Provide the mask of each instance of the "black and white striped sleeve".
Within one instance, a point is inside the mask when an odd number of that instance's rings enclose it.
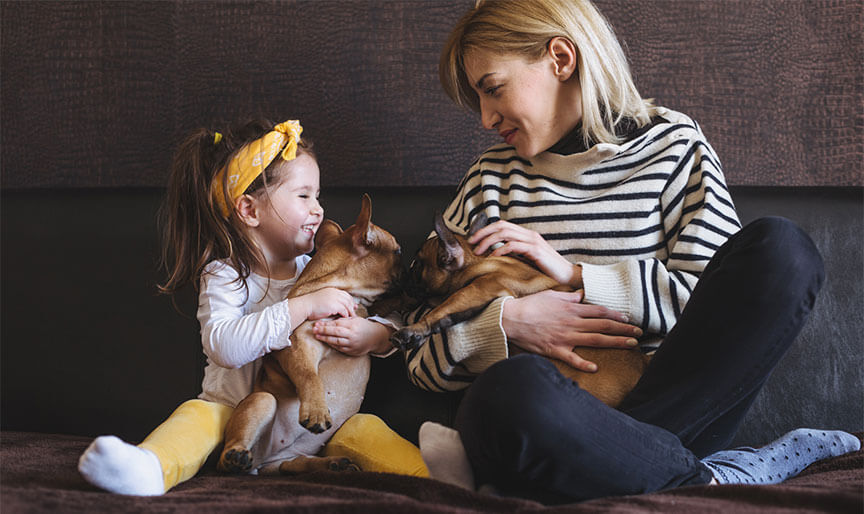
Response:
[[[660,197],[665,246],[665,251],[651,258],[626,260],[610,265],[593,265],[582,262],[586,301],[606,306],[627,314],[631,322],[642,327],[648,333],[664,335],[674,326],[702,272],[716,251],[729,237],[740,229],[740,224],[717,157],[698,129],[694,127],[689,143],[683,151]]]

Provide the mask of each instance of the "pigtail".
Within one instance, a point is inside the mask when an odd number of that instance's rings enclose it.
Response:
[[[171,295],[191,282],[197,291],[199,278],[208,262],[221,259],[228,261],[238,273],[238,287],[244,287],[253,265],[265,262],[260,250],[247,236],[236,213],[232,210],[226,219],[214,199],[214,177],[241,148],[270,131],[274,125],[271,121],[262,119],[236,125],[221,133],[205,129],[197,129],[181,142],[173,158],[166,195],[159,212],[159,223],[162,235],[162,249],[161,264],[167,275],[165,282],[158,285],[158,292]],[[250,195],[261,187],[253,183],[247,190]],[[222,191],[229,190],[223,182]],[[223,172],[221,180],[227,180]]]
[[[167,280],[158,286],[159,291],[166,294],[172,294],[189,282],[194,282],[205,265],[212,259],[217,247],[230,243],[218,221],[211,195],[211,184],[220,162],[224,160],[224,148],[217,144],[215,132],[204,129],[198,129],[181,142],[173,158],[166,195],[159,213],[162,236],[162,265],[167,274]]]

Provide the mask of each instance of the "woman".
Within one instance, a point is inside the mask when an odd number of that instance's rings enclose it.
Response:
[[[475,319],[433,337],[406,358],[414,383],[430,390],[468,389],[456,418],[457,434],[439,426],[423,426],[420,445],[433,477],[464,483],[490,484],[503,493],[554,502],[647,492],[683,485],[715,483],[775,483],[793,475],[815,460],[857,449],[861,442],[844,432],[795,431],[766,448],[715,452],[726,447],[765,380],[803,326],[824,278],[822,259],[809,237],[786,219],[761,219],[741,229],[718,159],[696,123],[685,115],[653,105],[637,93],[623,52],[607,22],[587,0],[482,1],[456,25],[443,51],[440,66],[441,84],[453,100],[480,113],[484,128],[497,131],[505,141],[488,149],[470,168],[444,217],[452,229],[464,232],[477,212],[495,221],[472,237],[478,255],[495,246],[494,255],[520,255],[560,282],[584,290],[576,293],[544,292],[522,298],[499,298]],[[556,357],[589,372],[597,369],[572,349],[579,346],[627,347],[637,344],[654,356],[642,379],[616,411],[563,378],[547,360],[530,354],[507,359],[507,340],[530,353]],[[463,445],[471,468],[458,464]]]

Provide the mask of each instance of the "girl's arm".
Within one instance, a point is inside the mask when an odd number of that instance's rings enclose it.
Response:
[[[353,301],[348,293],[330,288],[307,295],[278,302],[264,308],[257,312],[247,312],[246,305],[251,302],[247,297],[247,290],[236,282],[237,273],[231,267],[217,264],[212,266],[202,275],[199,299],[198,319],[201,326],[202,345],[205,354],[217,365],[228,368],[238,368],[255,360],[270,352],[290,346],[289,337],[295,327],[307,319],[314,319],[333,314],[353,316]]]
[[[390,335],[401,326],[401,322],[395,317],[386,318],[378,316],[372,316],[368,318],[357,317],[340,318],[333,320],[322,320],[315,323],[313,329],[316,338],[337,350],[348,355],[357,356],[369,354],[379,357],[387,357],[396,350],[389,341]]]

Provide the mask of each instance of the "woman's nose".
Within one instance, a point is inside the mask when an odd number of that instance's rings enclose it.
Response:
[[[492,130],[496,129],[501,120],[501,116],[497,112],[496,110],[492,109],[485,105],[481,104],[481,121],[482,125],[485,129]]]

